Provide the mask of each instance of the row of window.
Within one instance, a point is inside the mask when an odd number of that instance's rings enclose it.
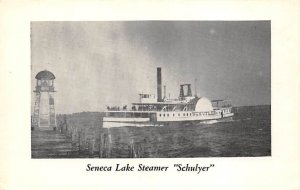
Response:
[[[174,118],[175,114],[174,113],[172,114],[159,114],[160,117],[163,117],[161,116],[166,117],[166,116],[169,117],[171,115],[173,115]],[[183,113],[183,116],[192,116],[192,113]],[[180,116],[180,113],[178,113],[178,116]]]
[[[173,114],[166,113],[168,114],[159,114],[159,117],[167,117],[171,116],[175,117],[175,116],[174,112]],[[216,113],[213,112],[200,112],[199,114],[200,116],[205,115],[212,115]],[[192,116],[192,113],[183,113],[182,116]],[[176,115],[180,117],[182,115],[179,113]],[[195,113],[194,116],[198,116],[198,113]]]

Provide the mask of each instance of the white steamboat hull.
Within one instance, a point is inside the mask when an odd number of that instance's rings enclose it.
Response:
[[[139,127],[156,126],[152,123],[151,123],[149,118],[124,118],[108,117],[104,117],[103,120],[103,128],[107,128],[122,127],[132,126],[135,127]]]
[[[171,116],[167,117],[160,116],[162,117],[157,117],[156,121],[151,121],[150,118],[127,118],[119,117],[121,118],[115,117],[104,117],[103,120],[103,128],[127,127],[129,126],[134,127],[143,127],[158,126],[162,126],[166,125],[170,123],[180,123],[184,122],[186,123],[193,122],[197,123],[210,124],[218,122],[219,120],[223,120],[223,119],[232,117],[235,114],[231,113],[223,114],[223,118],[221,115],[198,116],[194,116],[178,117],[169,117]]]

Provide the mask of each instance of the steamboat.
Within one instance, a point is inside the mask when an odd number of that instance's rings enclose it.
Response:
[[[196,95],[192,96],[191,84],[181,84],[179,97],[176,99],[167,98],[165,94],[166,90],[164,85],[164,97],[162,97],[162,85],[161,68],[157,67],[157,96],[154,94],[139,94],[139,102],[133,103],[129,110],[126,106],[120,107],[111,107],[107,106],[107,110],[103,119],[103,128],[123,127],[130,126],[138,127],[155,126],[163,126],[173,124],[177,124],[186,126],[191,124],[206,123],[214,123],[223,120],[231,120],[233,115],[231,102],[228,100],[210,100],[205,97],[199,97]]]

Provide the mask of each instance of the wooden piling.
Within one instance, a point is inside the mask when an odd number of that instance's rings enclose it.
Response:
[[[102,143],[103,145],[102,140],[103,140],[102,135],[103,134],[99,133],[99,150],[98,148],[99,154],[99,158],[102,158],[103,156]]]
[[[94,138],[90,139],[89,140],[89,147],[88,145],[89,149],[88,147],[89,151],[89,155],[92,156],[94,155],[94,146],[95,142]]]
[[[143,158],[144,156],[144,145],[141,143],[135,143],[134,140],[132,140],[129,146],[129,157],[132,158]]]

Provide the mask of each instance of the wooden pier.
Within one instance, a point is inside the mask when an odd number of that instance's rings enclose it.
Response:
[[[52,131],[34,130],[36,131],[31,131],[31,152],[32,158],[44,158],[61,157],[65,157],[72,153],[75,150],[73,149],[71,140],[69,139],[63,134],[57,131]]]

